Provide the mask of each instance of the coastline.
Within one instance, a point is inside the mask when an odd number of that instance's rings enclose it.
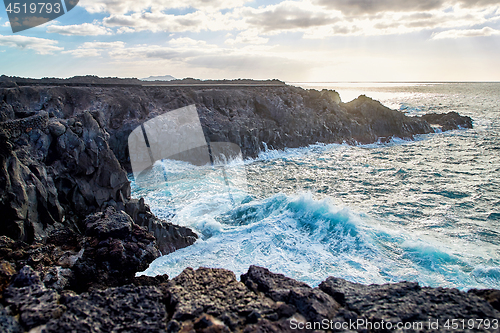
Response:
[[[356,318],[399,321],[471,318],[477,316],[499,318],[498,290],[464,293],[453,290],[422,288],[410,283],[367,287],[332,278],[317,289],[254,266],[238,283],[234,274],[224,270],[188,269],[177,277],[135,278],[134,273],[142,269],[158,256],[192,244],[197,238],[191,230],[174,226],[153,216],[144,201],[130,199],[130,186],[126,179],[127,162],[126,139],[131,130],[144,121],[167,111],[193,103],[197,105],[205,134],[211,141],[231,141],[241,146],[245,157],[255,156],[262,148],[262,142],[275,149],[304,146],[315,142],[336,143],[370,143],[395,137],[410,138],[416,134],[433,133],[430,124],[439,124],[446,130],[472,126],[472,119],[455,114],[409,118],[364,96],[344,105],[334,91],[318,91],[289,87],[232,87],[230,93],[219,87],[152,88],[116,87],[26,87],[0,88],[3,130],[1,158],[4,178],[2,201],[5,229],[14,240],[2,237],[2,287],[5,291],[0,316],[17,328],[14,316],[18,314],[24,330],[46,325],[46,331],[66,331],[85,320],[107,332],[127,316],[125,300],[119,311],[124,317],[112,317],[109,303],[135,295],[137,299],[152,303],[151,325],[129,330],[173,331],[248,330],[288,331],[293,318],[307,322],[336,318],[340,321]],[[103,316],[78,317],[86,307],[99,308]],[[411,304],[390,317],[391,302]],[[33,295],[42,300],[49,299],[46,303],[33,303]],[[128,321],[137,321],[141,314],[134,312],[133,317]],[[428,308],[437,307],[435,312],[425,313]],[[367,298],[370,306],[358,300]],[[130,284],[150,286],[123,287]]]

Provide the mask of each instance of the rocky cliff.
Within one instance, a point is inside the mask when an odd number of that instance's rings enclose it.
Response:
[[[26,86],[0,90],[0,101],[1,121],[35,114],[44,110],[52,118],[75,120],[85,112],[90,113],[96,121],[109,135],[107,142],[124,168],[130,172],[130,164],[128,158],[127,139],[132,130],[145,121],[172,110],[192,104],[196,105],[206,138],[212,142],[231,142],[239,145],[245,157],[255,157],[264,147],[264,143],[270,148],[278,149],[305,146],[316,142],[331,143],[370,143],[395,137],[410,138],[417,134],[434,132],[426,119],[409,117],[400,112],[386,108],[378,102],[363,96],[347,104],[341,103],[339,96],[335,91],[326,90],[320,91],[303,89],[290,86],[213,86],[176,87],[146,87],[136,86],[78,87]],[[445,128],[472,127],[471,118],[456,116],[454,126]],[[439,123],[439,116],[428,119]]]

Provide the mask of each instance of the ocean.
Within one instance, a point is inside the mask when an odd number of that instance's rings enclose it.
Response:
[[[293,83],[307,89],[336,89],[344,102],[363,94],[380,101],[385,105],[413,116],[432,112],[441,113],[456,111],[473,119],[474,128],[417,136],[413,141],[396,139],[390,142],[356,146],[318,143],[304,148],[262,151],[258,158],[232,162],[224,170],[195,167],[178,162],[166,161],[157,163],[169,177],[169,183],[152,189],[142,188],[132,180],[133,197],[143,197],[157,216],[167,218],[174,214],[173,223],[192,228],[200,237],[194,245],[155,260],[143,274],[149,275],[166,274],[174,278],[187,267],[214,267],[232,270],[237,277],[247,271],[250,265],[258,265],[315,286],[331,275],[363,284],[414,281],[424,286],[457,288],[464,291],[473,288],[500,288],[500,83]],[[224,182],[225,172],[230,175],[231,184]]]

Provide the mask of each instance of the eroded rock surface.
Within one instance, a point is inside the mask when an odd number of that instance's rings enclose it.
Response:
[[[5,290],[0,308],[0,326],[9,327],[12,333],[32,328],[39,329],[43,332],[257,332],[311,332],[315,331],[370,332],[401,332],[397,329],[380,330],[361,327],[352,329],[352,324],[362,320],[373,323],[422,323],[424,331],[437,332],[446,331],[442,324],[448,319],[487,319],[491,321],[500,319],[500,313],[481,294],[490,299],[495,290],[463,292],[453,289],[419,287],[416,283],[404,282],[393,284],[367,286],[331,277],[315,288],[260,267],[251,266],[248,272],[241,277],[241,282],[228,270],[211,268],[187,269],[170,281],[164,277],[142,279],[129,285],[102,289],[95,289],[79,294],[68,290],[60,291],[45,287],[37,273],[26,265],[15,277],[10,286]],[[428,323],[438,320],[442,323],[441,329],[427,328]],[[494,328],[487,329],[477,327],[466,332],[497,332]],[[348,329],[335,329],[335,322],[339,328],[342,323],[346,323]]]
[[[317,142],[330,143],[370,143],[395,137],[410,138],[417,134],[432,133],[433,129],[425,118],[409,117],[400,112],[386,108],[378,102],[363,96],[349,103],[341,103],[338,93],[331,90],[315,91],[289,86],[261,87],[104,87],[28,87],[0,89],[0,100],[4,99],[4,118],[8,119],[9,115],[26,113],[30,110],[44,110],[54,117],[62,119],[70,119],[86,111],[90,112],[102,128],[110,134],[108,144],[122,165],[130,172],[130,163],[128,159],[127,139],[132,130],[142,123],[166,112],[193,104],[197,107],[202,127],[208,140],[212,142],[231,142],[240,146],[245,157],[253,157],[266,147],[278,149],[306,146]],[[448,126],[443,126],[443,130],[454,129],[459,125],[468,129],[473,125],[467,117],[455,116]],[[52,133],[62,133],[65,129],[54,124],[51,128]]]

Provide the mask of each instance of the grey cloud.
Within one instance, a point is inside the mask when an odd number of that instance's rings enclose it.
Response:
[[[315,2],[331,9],[339,10],[348,15],[354,15],[373,14],[386,11],[395,11],[399,12],[404,11],[423,11],[441,8],[445,1],[443,0],[415,0],[411,1],[391,0],[318,0]]]
[[[333,18],[323,13],[318,13],[308,12],[298,8],[292,8],[278,7],[271,10],[259,13],[255,12],[250,12],[245,15],[247,18],[247,23],[254,25],[266,31],[285,30],[299,28],[307,28],[317,26],[321,26],[335,23],[339,21],[339,18]]]
[[[474,7],[490,5],[500,5],[499,0],[412,0],[408,1],[394,0],[316,0],[315,2],[330,9],[338,10],[347,15],[370,15],[387,11],[401,12],[416,11],[427,11],[441,8],[447,5],[459,4],[465,7]]]
[[[125,26],[132,27],[136,25],[137,20],[134,20],[132,17],[128,16],[110,16],[112,17],[104,18],[103,20],[104,24],[108,26]]]

